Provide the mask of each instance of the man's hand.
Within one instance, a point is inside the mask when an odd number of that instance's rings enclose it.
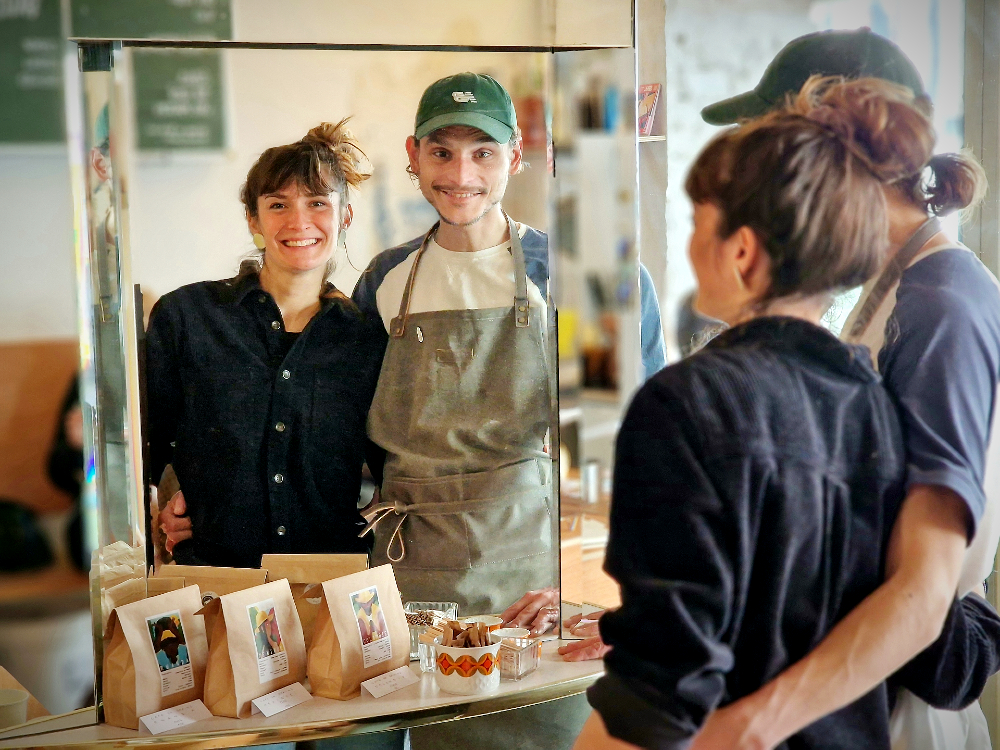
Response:
[[[601,610],[584,615],[582,614],[575,615],[564,621],[563,625],[573,635],[580,638],[590,638],[595,636],[599,636],[598,623],[600,618],[608,610]]]
[[[578,641],[572,641],[560,647],[557,652],[562,656],[564,661],[581,661],[602,659],[611,650],[611,646],[605,645],[599,635]]]
[[[186,514],[186,505],[182,491],[177,491],[161,510],[159,514],[159,526],[166,536],[165,548],[171,554],[176,544],[192,537],[192,524],[190,519]]]
[[[504,627],[526,627],[530,629],[532,635],[541,635],[558,623],[560,614],[559,590],[553,587],[549,587],[528,592],[503,612],[501,616],[504,621]]]

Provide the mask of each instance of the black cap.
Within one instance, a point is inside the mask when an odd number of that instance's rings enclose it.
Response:
[[[784,104],[787,94],[796,94],[811,75],[840,76],[847,78],[874,77],[890,81],[907,87],[917,96],[925,96],[922,80],[914,65],[897,46],[888,40],[865,28],[854,31],[828,31],[814,33],[800,37],[787,44],[769,64],[757,86],[750,91],[705,107],[700,114],[708,124],[724,125],[759,116]]]

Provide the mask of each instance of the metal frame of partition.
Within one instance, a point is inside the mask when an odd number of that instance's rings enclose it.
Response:
[[[72,69],[68,62],[66,94],[75,207],[79,302],[81,314],[81,354],[85,377],[93,381],[94,408],[88,412],[87,448],[95,457],[96,486],[102,526],[98,549],[119,538],[137,551],[146,547],[148,489],[144,480],[139,357],[142,315],[132,285],[128,223],[128,147],[112,148],[111,210],[115,219],[116,236],[108,254],[115,265],[109,278],[117,279],[120,313],[113,336],[123,352],[124,368],[118,377],[125,389],[125,409],[121,419],[122,467],[108,465],[101,455],[107,444],[107,414],[103,412],[99,384],[101,336],[108,337],[110,332],[99,330],[100,293],[94,259],[103,251],[95,247],[92,236],[95,220],[87,151],[93,147],[90,127],[102,98],[109,111],[112,132],[117,132],[120,138],[129,136],[126,113],[129,99],[121,72],[125,48],[194,48],[365,51],[522,52],[536,53],[589,52],[601,49],[635,50],[635,13],[633,4],[631,45],[586,46],[422,45],[275,43],[189,40],[72,38],[78,49],[78,65]],[[498,711],[579,693],[597,677],[590,677],[469,704],[407,714],[398,721],[398,727],[420,725]],[[101,707],[102,642],[103,626],[101,576],[92,572],[92,605],[95,639],[95,694],[99,720],[103,718]],[[109,483],[117,480],[128,507],[128,529],[109,532]],[[361,721],[354,730],[337,725],[309,727],[309,736],[335,736],[372,730]],[[244,732],[232,733],[232,741],[247,742],[253,739]],[[553,420],[553,440],[558,441],[558,419]],[[638,352],[638,326],[635,345],[628,347],[629,353]],[[635,261],[638,257],[638,229],[634,238]],[[558,415],[558,397],[553,399],[553,414]],[[638,211],[636,183],[633,210]],[[558,545],[559,526],[554,526]]]

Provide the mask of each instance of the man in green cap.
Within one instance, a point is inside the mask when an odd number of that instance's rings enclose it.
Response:
[[[522,150],[515,110],[507,91],[490,76],[463,72],[434,82],[425,90],[418,107],[413,135],[407,138],[408,170],[440,219],[424,236],[378,254],[360,279],[352,297],[365,314],[382,318],[387,340],[381,375],[368,420],[369,438],[386,453],[378,503],[366,509],[367,531],[374,533],[373,565],[391,563],[405,601],[457,601],[460,615],[504,612],[505,620],[541,633],[559,622],[557,509],[548,441],[555,390],[552,308],[548,293],[548,246],[546,234],[508,218],[501,205],[509,179],[522,169]],[[503,733],[487,718],[413,731],[414,746],[451,747],[455,730],[470,747],[508,746],[516,725],[537,736],[538,712],[531,709],[506,714]],[[564,700],[549,706],[560,718],[542,722],[550,727],[570,719],[563,745],[568,743],[582,724],[585,704],[564,707]],[[658,312],[654,299],[656,334],[660,351],[645,357],[654,370],[664,363]]]
[[[387,452],[379,502],[365,513],[374,537],[373,563],[391,562],[404,598],[417,601],[457,600],[461,615],[504,611],[506,620],[542,633],[558,621],[556,503],[553,497],[548,439],[555,387],[551,306],[548,296],[548,246],[546,234],[508,218],[501,205],[509,178],[522,170],[522,148],[515,110],[507,90],[490,76],[462,72],[434,82],[423,93],[406,147],[410,172],[440,219],[425,236],[377,255],[358,282],[353,298],[365,313],[382,318],[387,336],[385,357],[368,424],[370,439]],[[654,371],[664,364],[658,309],[653,297],[655,334],[644,335],[647,365]],[[642,283],[646,300],[653,285]]]

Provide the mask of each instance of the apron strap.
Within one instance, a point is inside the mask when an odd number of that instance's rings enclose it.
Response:
[[[931,237],[941,231],[941,224],[935,216],[923,223],[907,242],[885,266],[866,299],[849,333],[849,339],[856,340],[866,332],[872,320],[891,289],[900,279],[904,271]]]
[[[514,300],[515,324],[519,329],[529,327],[530,307],[528,298],[526,265],[521,241],[514,223],[504,211],[504,217],[508,223],[511,245],[511,252],[514,264],[515,295]],[[394,338],[404,337],[414,282],[420,260],[429,242],[435,235],[440,223],[436,222],[425,236],[415,257],[402,296],[398,316],[390,322],[390,335]]]
[[[529,326],[530,307],[528,299],[526,267],[522,244],[515,225],[508,215],[504,211],[504,216],[508,223],[511,242],[511,249],[514,265],[515,287],[515,298],[514,302],[515,324],[517,328],[525,328]]]
[[[435,235],[440,223],[436,222],[424,237],[414,259],[402,296],[398,316],[390,322],[390,335],[395,338],[404,337],[413,286],[419,262],[431,238]]]
[[[391,513],[395,512],[399,517],[394,530],[387,546],[386,554],[391,562],[400,562],[405,556],[405,544],[401,533],[401,529],[407,515],[404,505],[391,502],[381,502],[361,512],[367,523],[358,536],[363,537],[370,532],[384,519]],[[398,541],[400,553],[398,557],[392,557],[391,548]]]

